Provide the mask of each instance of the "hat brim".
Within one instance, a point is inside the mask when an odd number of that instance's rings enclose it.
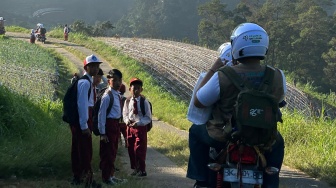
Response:
[[[84,67],[90,64],[100,64],[104,62],[89,62],[91,63],[87,63]]]

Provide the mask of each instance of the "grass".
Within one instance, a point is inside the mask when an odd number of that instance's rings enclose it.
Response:
[[[284,163],[288,165],[299,169],[315,177],[321,178],[327,181],[332,185],[336,185],[336,175],[334,172],[336,168],[334,160],[334,155],[324,155],[331,153],[336,154],[336,149],[334,143],[336,143],[333,135],[336,135],[335,131],[332,131],[332,124],[336,124],[335,121],[331,121],[323,118],[308,118],[296,112],[286,112],[284,116],[285,121],[279,128],[285,139],[286,145],[286,154]],[[73,34],[72,42],[77,43],[97,52],[110,62],[112,66],[121,69],[128,79],[130,75],[135,75],[145,80],[145,89],[144,93],[150,100],[153,104],[153,112],[156,117],[182,130],[188,130],[191,124],[190,122],[186,120],[187,104],[166,93],[164,89],[160,87],[146,71],[145,67],[141,66],[141,63],[135,61],[107,45],[99,41],[94,40],[81,34]],[[187,143],[187,139],[180,138],[164,131],[154,130],[149,136],[149,144],[162,153],[166,155],[173,161],[182,167],[186,168],[189,152]],[[292,138],[304,138],[304,142],[293,142]],[[323,139],[317,136],[324,131],[328,132]],[[314,160],[307,161],[306,156],[312,156]],[[301,129],[296,130],[297,125],[300,125]],[[328,141],[331,144],[320,144]],[[306,139],[308,134],[311,139]],[[174,138],[168,140],[164,138]],[[291,134],[297,135],[295,137]]]
[[[0,97],[1,128],[0,132],[5,135],[0,138],[0,164],[7,164],[0,171],[8,177],[12,174],[20,174],[31,179],[40,174],[45,179],[55,177],[64,180],[71,173],[69,167],[69,131],[60,119],[61,107],[59,102],[41,101],[37,104],[33,103],[19,95],[13,95],[14,99],[10,99],[11,93]],[[284,111],[284,123],[279,125],[279,130],[283,134],[286,144],[285,164],[302,170],[315,177],[321,178],[327,181],[332,185],[336,185],[336,166],[335,162],[336,154],[336,134],[333,126],[336,124],[335,120],[329,120],[322,117],[305,117],[299,113]],[[144,80],[144,93],[153,105],[153,113],[158,119],[169,123],[182,130],[188,130],[191,124],[186,119],[187,104],[170,94],[165,92],[164,88],[160,87],[141,64],[103,43],[81,34],[71,33],[69,40],[91,49],[108,61],[112,67],[118,68],[123,72],[125,81],[135,76]],[[186,138],[183,138],[166,131],[154,128],[149,134],[149,144],[160,152],[166,155],[180,166],[186,168],[189,152]],[[61,76],[69,78],[68,65],[58,57]],[[18,161],[18,165],[9,163],[12,158]],[[81,56],[85,55],[73,50],[74,55]],[[42,170],[33,173],[33,168]],[[96,165],[98,161],[95,159],[92,164]],[[39,162],[44,165],[38,167]],[[96,137],[93,142],[97,144]],[[36,152],[42,152],[42,156]],[[26,158],[32,159],[27,162]]]

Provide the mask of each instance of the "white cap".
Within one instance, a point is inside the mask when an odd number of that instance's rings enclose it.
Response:
[[[92,55],[86,57],[86,59],[84,61],[84,67],[89,64],[92,63],[100,63],[98,64],[102,63],[96,56],[92,54]]]

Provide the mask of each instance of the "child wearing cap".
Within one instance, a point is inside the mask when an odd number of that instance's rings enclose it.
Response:
[[[92,110],[89,109],[90,104],[93,104],[94,100],[94,88],[92,85],[93,81],[93,77],[98,73],[100,63],[102,63],[96,56],[92,55],[86,57],[84,61],[84,68],[86,72],[85,74],[88,79],[79,79],[77,86],[77,100],[79,119],[77,124],[70,125],[72,136],[71,159],[72,165],[73,179],[72,184],[77,185],[81,183],[83,177],[87,186],[90,186],[92,183],[92,169],[91,165],[92,155],[92,139],[91,135],[92,129]]]
[[[147,129],[146,125],[151,122],[152,114],[151,115],[150,105],[147,99],[146,99],[141,95],[143,83],[140,79],[136,78],[132,78],[130,81],[130,86],[129,90],[131,94],[131,97],[126,99],[124,106],[123,113],[123,117],[124,121],[128,127],[127,128],[128,151],[131,165],[131,169],[135,171],[130,175],[143,177],[147,175],[146,170],[146,166],[145,159],[146,161],[147,143]],[[141,112],[140,100],[144,100],[144,106],[145,112]]]
[[[118,90],[122,82],[122,73],[117,69],[113,69],[109,71],[107,76],[109,85],[101,99],[101,103],[98,114],[98,127],[100,134],[100,168],[102,172],[102,179],[104,183],[109,185],[113,185],[124,182],[126,181],[124,180],[114,177],[115,169],[114,162],[115,162],[117,151],[118,140],[120,133],[119,122],[122,115],[120,98]],[[110,103],[111,97],[112,95],[113,99],[113,104],[111,110],[107,112],[108,107]]]

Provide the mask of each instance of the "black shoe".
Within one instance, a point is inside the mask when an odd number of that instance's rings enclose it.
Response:
[[[74,177],[71,183],[71,185],[80,185],[81,184],[81,180],[78,178],[76,178]]]
[[[133,176],[137,175],[139,172],[136,170],[135,170],[129,175]]]
[[[144,171],[139,171],[137,175],[139,177],[143,177],[147,176],[147,173]]]
[[[209,187],[207,183],[203,181],[196,181],[196,182],[193,187],[194,188],[208,188]]]
[[[117,184],[117,183],[113,181],[111,179],[107,181],[103,181],[103,182],[105,185],[109,185],[112,186]]]

